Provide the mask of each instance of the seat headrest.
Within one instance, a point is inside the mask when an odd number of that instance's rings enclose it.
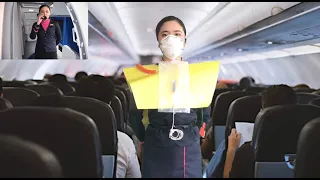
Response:
[[[115,90],[115,95],[120,99],[121,103],[127,103],[126,95],[125,94],[122,90],[116,89]],[[127,107],[125,106],[124,105],[124,110],[127,111]]]
[[[315,94],[307,93],[302,93],[298,92],[300,93],[296,93],[297,101],[298,104],[310,104],[308,103],[314,99],[319,98],[320,98],[320,96]]]
[[[70,92],[65,94],[65,96],[78,96],[75,90],[74,92]]]
[[[229,88],[225,88],[221,89],[215,89],[213,97],[211,103],[210,116],[211,118],[214,108],[215,102],[217,98],[220,94],[225,92],[234,91],[233,89]],[[210,120],[210,125],[212,124]]]
[[[241,97],[253,95],[257,95],[255,93],[240,91],[228,91],[230,92],[225,92],[220,94],[216,99],[214,106],[212,120],[211,120],[214,124],[215,125],[221,125],[225,126],[226,124],[227,115],[230,104],[235,100]]]
[[[287,105],[285,106],[275,106],[266,108],[259,112],[256,118],[254,128],[252,143],[251,143],[255,150],[255,156],[257,162],[275,162],[284,161],[284,154],[295,154],[298,137],[303,126],[311,120],[319,116],[320,116],[320,108],[312,105]]]
[[[294,177],[297,178],[319,178],[320,176],[320,172],[318,168],[314,168],[319,166],[320,158],[320,145],[319,141],[320,131],[320,119],[319,117],[315,119],[314,119],[308,123],[304,126],[300,133],[298,142],[297,146],[297,150]]]
[[[122,105],[120,99],[115,95],[111,102],[111,106],[113,110],[116,120],[117,124],[117,130],[122,131],[120,132],[125,132],[125,127],[123,113],[122,109]]]
[[[75,88],[73,86],[66,82],[47,82],[43,83],[40,84],[44,84],[51,85],[59,89],[64,93],[62,94],[68,94],[66,93],[74,92],[75,90]]]
[[[317,99],[313,99],[312,102],[311,100],[309,104],[317,106],[320,106],[320,98],[315,98]]]
[[[11,108],[13,107],[11,103],[11,102],[4,98],[1,98],[0,96],[0,111],[4,109]]]
[[[0,138],[0,178],[62,178],[62,169],[58,159],[52,152],[44,147],[30,141],[24,140],[15,136],[1,135]]]
[[[253,95],[251,96],[247,96],[239,98],[233,101],[230,106],[228,112],[226,130],[226,134],[225,136],[227,139],[231,132],[232,128],[235,128],[235,122],[245,122],[254,123],[257,115],[261,109],[262,107],[261,96],[259,95]]]
[[[127,116],[128,118],[127,114],[128,116],[129,110],[127,104],[126,96],[125,95],[121,90],[117,89],[115,91],[115,95],[118,97],[121,102],[123,115],[124,121],[125,123],[129,123],[126,121],[128,121]]]
[[[77,82],[69,82],[69,84],[73,86],[75,89],[77,85]]]
[[[68,178],[87,177],[101,178],[103,170],[101,156],[101,150],[98,131],[95,124],[91,118],[79,112],[66,108],[31,107],[19,107],[15,108],[10,108],[0,112],[0,134],[8,134],[15,135],[38,144],[45,147],[54,153],[59,160],[63,171],[64,177]]]
[[[116,88],[122,91],[125,95],[127,102],[127,109],[129,112],[130,108],[130,102],[131,104],[130,99],[130,90],[127,88],[125,88],[120,86],[116,86]]]
[[[36,92],[40,94],[40,96],[53,94],[62,95],[63,95],[63,92],[59,89],[53,86],[49,85],[43,85],[45,84],[39,85],[35,85],[31,84],[33,85],[28,85],[26,86],[27,88]]]
[[[3,87],[19,87],[23,88],[26,87],[25,84],[27,82],[15,81],[3,81]]]
[[[313,94],[320,95],[320,90],[316,90],[311,93]]]
[[[42,96],[36,99],[34,106],[60,107],[64,107],[72,109],[85,114],[92,118],[96,125],[98,129],[101,143],[102,151],[103,155],[113,155],[117,154],[117,143],[118,141],[116,132],[117,126],[115,116],[113,111],[111,107],[107,104],[101,101],[97,100],[93,98],[83,97],[64,96],[54,95],[49,95],[45,96]]]
[[[216,96],[216,97],[222,93],[231,91],[235,91],[233,89],[229,88],[225,88],[221,89],[215,89],[214,96]]]
[[[3,90],[3,97],[11,102],[11,104],[15,107],[22,106],[26,106],[31,105],[36,98],[40,96],[39,94],[34,91],[25,88],[13,87],[4,87]]]
[[[314,89],[308,88],[294,88],[295,92],[309,93],[311,93],[317,90]]]
[[[265,89],[266,91],[266,87],[261,87],[251,86],[253,87],[248,87],[246,90],[246,91],[255,93],[259,93],[258,94],[264,91]]]

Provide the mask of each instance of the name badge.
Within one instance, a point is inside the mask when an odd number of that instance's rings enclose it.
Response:
[[[54,24],[50,24],[50,26],[54,26]]]

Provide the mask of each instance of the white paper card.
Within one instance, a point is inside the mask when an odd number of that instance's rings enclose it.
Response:
[[[245,142],[252,141],[253,131],[254,127],[254,123],[239,122],[235,122],[235,126],[236,126],[237,133],[241,133],[241,137],[239,147],[243,145]]]

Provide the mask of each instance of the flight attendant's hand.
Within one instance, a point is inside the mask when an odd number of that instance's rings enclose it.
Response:
[[[228,150],[234,151],[239,147],[241,135],[239,132],[238,134],[235,128],[233,128],[230,135],[229,134],[228,141]]]
[[[39,14],[38,17],[37,25],[40,25],[43,20],[44,16],[43,14]]]

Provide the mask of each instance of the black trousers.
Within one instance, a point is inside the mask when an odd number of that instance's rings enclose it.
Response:
[[[47,52],[44,50],[40,50],[35,52],[35,58],[33,59],[58,59],[57,55],[57,51],[51,52]]]

